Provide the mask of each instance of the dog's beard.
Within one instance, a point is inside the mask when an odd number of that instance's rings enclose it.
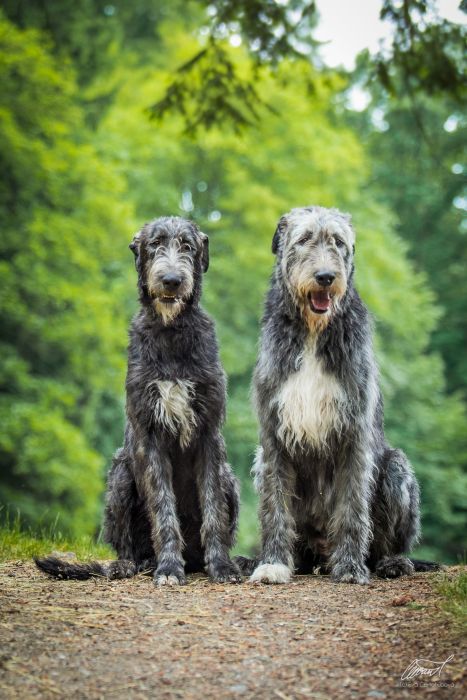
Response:
[[[309,293],[304,296],[300,296],[298,303],[302,317],[307,325],[310,331],[314,333],[321,333],[326,328],[335,312],[335,307],[336,303],[334,298],[330,298],[329,306],[327,308],[323,313],[318,313],[312,308]]]
[[[153,300],[153,307],[156,312],[162,319],[164,325],[170,324],[183,310],[185,306],[185,302],[178,297],[175,301],[167,302],[158,297]]]
[[[174,269],[167,266],[166,256],[151,263],[146,272],[148,293],[151,298],[154,311],[160,316],[165,326],[169,324],[185,309],[187,301],[192,296],[194,288],[194,277],[193,270],[187,256],[182,260],[178,259],[178,264]],[[176,271],[183,281],[175,293],[168,292],[162,282],[163,277],[166,273]]]

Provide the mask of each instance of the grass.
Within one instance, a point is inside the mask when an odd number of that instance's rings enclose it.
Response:
[[[55,552],[74,552],[79,560],[100,559],[113,559],[116,555],[110,547],[97,541],[94,537],[85,535],[74,537],[67,537],[59,531],[57,526],[42,527],[38,526],[34,528],[26,527],[22,522],[19,514],[13,518],[0,507],[0,561],[25,560],[31,559],[35,556],[41,556]],[[233,554],[253,555],[257,550],[259,542],[259,528],[257,520],[257,506],[255,498],[248,492],[242,508],[239,526],[237,545]]]
[[[454,575],[450,574],[443,575],[436,580],[435,585],[436,591],[442,595],[442,608],[454,618],[455,623],[465,629],[467,629],[467,567],[462,567],[461,571],[456,571]]]
[[[93,537],[84,535],[72,538],[63,535],[56,527],[42,528],[28,528],[21,524],[20,516],[16,516],[13,520],[7,517],[0,525],[0,561],[25,560],[38,556],[49,554],[53,551],[74,552],[79,560],[115,558],[115,554],[109,546],[98,542]],[[248,502],[243,508],[240,522],[237,546],[232,554],[251,555],[257,551],[259,539],[259,529],[257,521],[256,502]]]
[[[0,526],[0,561],[30,559],[35,556],[42,556],[53,551],[74,552],[79,560],[88,560],[92,558],[101,559],[114,558],[114,554],[108,546],[97,542],[90,536],[82,536],[74,538],[67,538],[54,528],[38,530],[25,529],[21,525],[20,518],[16,517],[13,521],[7,518]]]

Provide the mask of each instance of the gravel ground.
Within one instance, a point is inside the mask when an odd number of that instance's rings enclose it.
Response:
[[[366,587],[332,583],[327,577],[297,577],[287,586],[215,585],[202,576],[190,577],[186,587],[156,589],[148,576],[122,581],[93,580],[84,582],[50,581],[29,562],[10,562],[0,566],[0,698],[144,698],[197,700],[230,698],[298,700],[340,698],[401,698],[424,697],[458,699],[467,697],[466,645],[439,606],[439,598],[425,573],[397,581],[374,580]],[[425,669],[452,656],[435,677],[424,675],[401,681],[404,670],[417,658]]]

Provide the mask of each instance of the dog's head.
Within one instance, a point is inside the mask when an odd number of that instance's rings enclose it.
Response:
[[[350,216],[337,210],[314,206],[293,209],[281,218],[273,238],[272,249],[277,256],[277,273],[288,291],[293,302],[299,309],[311,329],[322,330],[336,312],[345,293],[353,272],[353,258],[355,242],[355,234],[350,222]]]
[[[187,305],[197,301],[201,292],[201,283],[202,273],[207,271],[209,263],[208,237],[192,222],[179,217],[163,217],[146,224],[134,237],[129,247],[134,252],[141,303],[154,309],[161,317],[165,325],[169,323],[185,309]]]

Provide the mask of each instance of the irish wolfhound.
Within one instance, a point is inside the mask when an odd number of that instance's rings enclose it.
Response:
[[[309,572],[320,566],[328,567],[335,582],[368,583],[370,569],[385,578],[414,572],[414,563],[402,554],[409,552],[419,536],[419,488],[405,453],[388,446],[383,429],[383,408],[372,344],[370,317],[353,284],[355,235],[348,216],[334,209],[311,207],[295,209],[281,218],[271,245],[277,259],[265,307],[259,355],[254,375],[254,396],[260,424],[260,445],[254,467],[255,481],[259,492],[263,550],[254,564],[239,557],[240,566],[252,572],[251,582],[285,583],[294,571]],[[417,561],[420,571],[429,564]]]
[[[117,551],[118,559],[110,564],[73,564],[50,558],[37,560],[38,567],[50,574],[62,578],[88,578],[94,575],[112,578],[130,577],[142,570],[154,571],[154,581],[161,586],[185,583],[185,572],[206,570],[215,582],[240,581],[240,571],[228,556],[236,534],[239,503],[237,481],[227,463],[221,428],[225,415],[226,381],[219,359],[214,324],[199,305],[202,275],[208,268],[208,238],[192,222],[176,217],[158,219],[144,226],[130,246],[135,255],[141,308],[131,324],[126,392],[126,424],[124,445],[116,454],[109,474],[104,528],[105,538]]]

